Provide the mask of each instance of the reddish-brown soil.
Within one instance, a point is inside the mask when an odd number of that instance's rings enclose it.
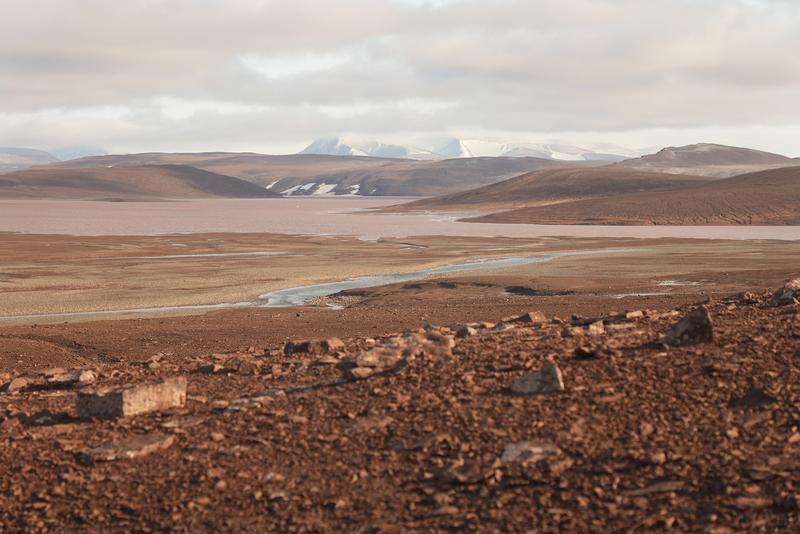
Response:
[[[630,168],[642,171],[702,175],[707,176],[728,177],[780,167],[792,166],[800,164],[797,160],[782,155],[752,149],[705,143],[700,144],[665,148],[656,153],[628,160],[614,164],[615,167]]]
[[[644,191],[661,191],[689,187],[707,182],[712,179],[704,177],[647,172],[616,167],[595,168],[562,168],[536,171],[501,182],[472,190],[412,202],[398,206],[388,207],[384,211],[457,210],[488,210],[505,209],[529,206],[557,204],[588,198],[598,198],[611,197]]]
[[[609,302],[585,305],[573,296],[551,296],[546,325],[495,332],[487,330],[457,342],[451,352],[427,349],[366,379],[352,380],[342,364],[388,333],[429,322],[444,324],[455,317],[499,320],[501,307],[474,308],[467,315],[444,302],[424,317],[412,308],[384,309],[384,314],[291,310],[238,311],[187,318],[3,328],[3,339],[47,340],[58,351],[80,355],[80,365],[64,360],[62,367],[92,367],[98,376],[95,386],[136,384],[173,376],[187,377],[189,398],[186,407],[105,422],[75,418],[76,386],[47,384],[42,374],[14,371],[15,390],[0,394],[0,531],[416,531],[449,530],[572,532],[677,530],[703,532],[791,532],[800,529],[798,482],[800,467],[800,316],[797,304],[769,309],[765,292],[742,298],[716,299],[708,305],[714,322],[714,341],[679,347],[663,346],[661,336],[693,306],[683,304],[675,315],[666,301],[641,317],[607,316],[605,334],[570,329],[567,308],[593,319],[608,312]],[[138,458],[88,462],[85,454],[94,448],[158,432],[165,448]],[[519,398],[508,391],[513,379],[537,370],[554,361],[563,373],[564,392]],[[350,331],[341,353],[284,355],[279,337],[319,338]],[[513,462],[500,460],[507,446],[527,440],[543,442],[555,455],[539,461]],[[199,370],[216,362],[223,370],[213,375]],[[613,301],[620,311],[644,303]],[[575,325],[591,322],[575,316]],[[235,352],[214,358],[211,352]]]
[[[150,165],[136,168],[112,167],[97,167],[73,169],[65,168],[50,168],[28,169],[0,176],[0,198],[25,199],[29,198],[99,200],[143,200],[165,198],[266,198],[279,196],[256,185],[241,179],[181,165]]]
[[[556,224],[612,224],[717,225],[740,224],[771,225],[800,225],[800,167],[787,167],[779,169],[769,170],[667,191],[626,194],[614,197],[583,200],[555,205],[530,207],[468,219],[477,222]]]

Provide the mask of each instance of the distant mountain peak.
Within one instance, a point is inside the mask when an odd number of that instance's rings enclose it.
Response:
[[[540,143],[486,139],[450,138],[430,146],[384,143],[379,141],[364,141],[348,140],[337,137],[316,139],[299,153],[338,156],[366,156],[373,157],[418,159],[422,160],[485,157],[534,157],[559,161],[583,161],[587,160],[620,161],[641,155],[643,152],[607,144],[585,147],[560,142]]]

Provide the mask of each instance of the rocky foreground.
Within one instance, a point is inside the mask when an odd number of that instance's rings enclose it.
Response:
[[[491,323],[426,328],[380,339],[299,341],[282,347],[248,347],[239,352],[184,358],[161,352],[142,363],[119,361],[110,355],[93,367],[0,377],[0,531],[407,531],[411,530],[610,531],[791,532],[800,526],[800,280],[774,293],[744,294],[677,310],[638,310],[601,317],[550,318],[536,312]]]

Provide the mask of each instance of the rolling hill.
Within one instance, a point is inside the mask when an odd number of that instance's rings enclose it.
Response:
[[[55,164],[59,168],[102,167],[134,167],[146,165],[181,164],[247,180],[277,193],[295,196],[324,196],[347,195],[380,196],[429,196],[461,191],[500,181],[537,169],[565,166],[564,162],[529,157],[511,158],[462,158],[449,160],[431,161],[350,156],[302,155],[273,156],[250,153],[146,153],[138,154],[91,157]]]
[[[677,225],[720,225],[743,224],[766,225],[800,225],[800,167],[790,167],[757,172],[668,191],[634,193],[612,197],[581,200],[555,205],[522,208],[464,220],[477,222],[551,224],[613,224],[636,225],[664,224]]]
[[[59,161],[57,157],[47,152],[39,150],[24,148],[0,147],[0,173],[9,172],[26,168],[37,165],[44,165]]]
[[[644,172],[631,169],[608,167],[591,168],[560,168],[535,171],[501,182],[468,191],[420,200],[389,208],[393,211],[448,210],[485,210],[504,209],[559,203],[594,197],[609,197],[643,191],[661,191],[695,185],[711,180],[705,177]]]
[[[686,146],[665,148],[656,153],[616,163],[614,166],[635,169],[641,171],[699,175],[722,177],[728,177],[775,168],[800,165],[799,161],[782,155],[757,150],[716,144],[704,143]]]
[[[46,168],[28,169],[0,176],[0,199],[69,199],[92,200],[148,200],[166,198],[188,199],[193,198],[267,198],[279,196],[254,184],[234,177],[217,174],[183,165],[149,165],[135,168],[105,167],[83,168]]]

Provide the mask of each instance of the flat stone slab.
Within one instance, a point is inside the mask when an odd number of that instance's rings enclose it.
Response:
[[[89,464],[106,461],[112,461],[124,459],[130,459],[147,455],[157,451],[169,448],[175,441],[175,436],[158,432],[154,432],[146,435],[135,436],[115,443],[112,443],[83,452],[79,454],[79,459],[82,463]]]
[[[89,418],[108,419],[132,416],[148,412],[164,410],[176,407],[181,407],[185,404],[187,383],[185,377],[177,377],[163,380],[158,382],[120,388],[112,388],[79,393],[76,402],[78,416],[82,418]]]
[[[506,446],[500,460],[504,463],[527,462],[536,462],[559,456],[562,452],[554,443],[543,441],[522,441],[524,442],[513,443]]]

